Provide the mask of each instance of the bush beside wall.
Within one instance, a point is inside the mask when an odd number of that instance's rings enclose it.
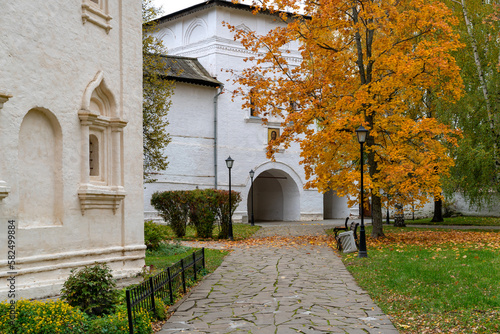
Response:
[[[166,222],[170,224],[177,237],[181,237],[185,236],[185,231],[188,220],[195,227],[198,237],[203,238],[208,238],[212,237],[213,229],[217,220],[221,225],[220,238],[227,238],[229,230],[229,211],[233,214],[241,200],[241,196],[239,192],[231,191],[231,211],[229,207],[229,192],[224,190],[207,189],[203,190],[198,189],[190,191],[175,191],[157,192],[152,195],[151,203],[160,214]]]

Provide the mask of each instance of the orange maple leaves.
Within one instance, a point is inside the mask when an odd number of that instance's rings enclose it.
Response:
[[[262,118],[280,117],[283,129],[279,140],[269,143],[268,152],[271,158],[280,145],[286,148],[295,141],[300,144],[302,162],[308,180],[307,187],[316,187],[319,191],[336,190],[339,196],[351,195],[351,199],[358,197],[359,164],[359,145],[355,138],[354,130],[361,124],[371,131],[365,147],[368,158],[366,187],[375,196],[382,196],[385,201],[402,203],[425,202],[429,194],[440,194],[440,176],[445,175],[454,162],[447,154],[447,145],[455,145],[456,132],[438,122],[434,117],[436,112],[435,101],[440,99],[455,100],[462,95],[462,83],[457,66],[451,52],[461,47],[458,35],[452,30],[456,21],[449,9],[441,2],[432,0],[378,1],[361,0],[354,3],[346,0],[304,1],[301,9],[296,0],[261,0],[255,12],[264,9],[281,11],[282,24],[263,36],[228,25],[243,46],[255,54],[248,59],[248,66],[235,81],[240,86],[234,91],[245,99],[244,108],[251,107],[258,109]],[[254,88],[252,99],[248,99],[249,88]]]

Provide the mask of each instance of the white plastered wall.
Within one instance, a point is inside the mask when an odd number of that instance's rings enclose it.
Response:
[[[82,6],[88,0],[71,0],[57,3],[34,1],[13,1],[2,4],[0,52],[0,95],[9,97],[0,110],[0,178],[8,189],[7,195],[0,198],[0,250],[0,281],[4,282],[9,275],[7,268],[7,227],[9,218],[16,221],[16,299],[56,295],[71,269],[99,262],[108,262],[116,277],[135,275],[144,265],[142,163],[142,122],[141,5],[135,0],[106,0],[105,15],[92,18],[97,22],[85,21]],[[109,204],[99,209],[100,198],[95,197],[89,209],[83,210],[78,190],[85,184],[81,169],[88,161],[88,153],[83,150],[89,139],[82,134],[82,123],[78,113],[83,108],[85,90],[100,71],[114,101],[117,118],[128,121],[124,124],[111,121],[108,147],[104,153],[113,168],[109,169],[105,189],[113,192],[121,187],[126,194],[112,210]],[[8,288],[5,282],[0,286],[0,300],[6,299]]]

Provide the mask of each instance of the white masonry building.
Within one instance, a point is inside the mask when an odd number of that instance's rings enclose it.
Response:
[[[144,266],[142,162],[142,93],[141,2],[134,0],[96,0],[28,1],[2,1],[0,20],[0,284],[0,300],[41,297],[58,294],[71,269],[99,262],[109,263],[116,278],[134,275]]]

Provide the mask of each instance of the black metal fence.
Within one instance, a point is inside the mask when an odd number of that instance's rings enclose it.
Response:
[[[126,299],[130,334],[134,333],[133,325],[135,317],[135,313],[141,309],[147,311],[154,313],[156,312],[156,301],[158,297],[164,301],[169,300],[170,304],[174,304],[174,295],[181,289],[186,294],[186,281],[190,279],[196,280],[198,271],[205,267],[205,250],[203,248],[182,259],[165,270],[151,277],[140,284],[126,290]]]

